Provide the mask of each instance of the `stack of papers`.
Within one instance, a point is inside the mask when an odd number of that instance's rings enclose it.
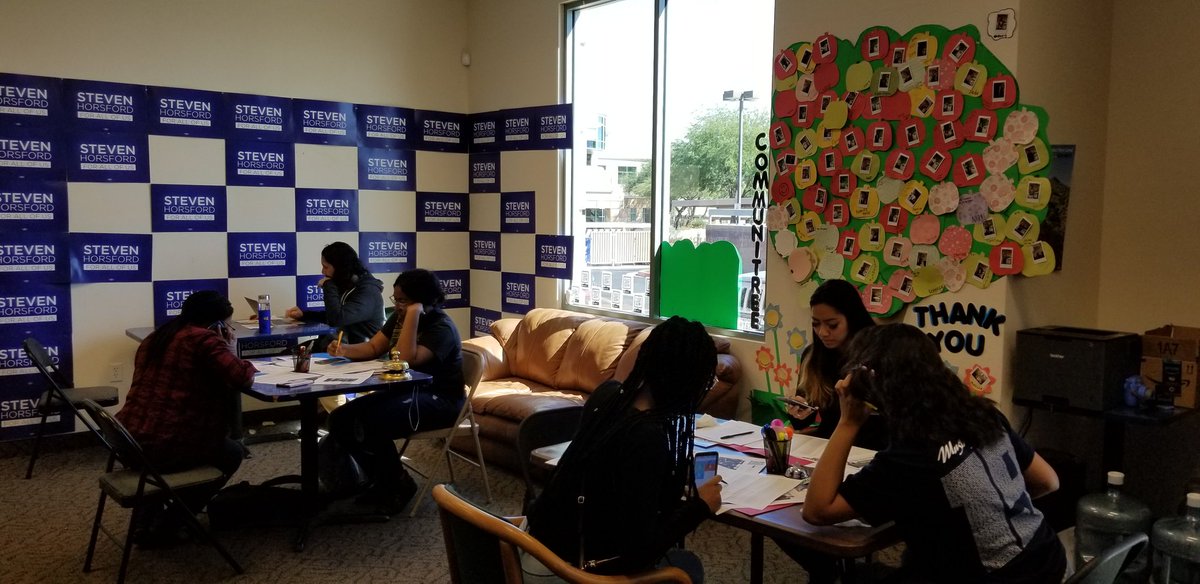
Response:
[[[381,363],[375,360],[356,362],[341,357],[331,357],[325,353],[315,353],[312,357],[309,373],[295,373],[292,357],[287,355],[261,359],[251,361],[259,372],[254,379],[255,383],[275,384],[299,380],[311,380],[314,384],[343,385],[363,383],[375,373],[381,371]]]

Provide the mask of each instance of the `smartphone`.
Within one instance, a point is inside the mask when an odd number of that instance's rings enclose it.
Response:
[[[813,406],[803,402],[795,398],[786,396],[776,396],[776,400],[782,401],[786,403],[803,409],[818,410],[817,406]]]
[[[700,452],[695,454],[694,459],[694,477],[696,485],[700,485],[717,475],[719,454],[716,452]]]

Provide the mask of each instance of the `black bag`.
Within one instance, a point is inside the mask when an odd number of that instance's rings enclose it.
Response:
[[[277,486],[253,485],[246,481],[224,487],[207,505],[210,526],[214,529],[219,530],[246,527],[267,527],[295,525],[304,515],[303,497],[300,489]]]
[[[345,498],[359,494],[364,490],[368,483],[369,479],[361,466],[331,433],[320,438],[318,445],[319,490],[322,494],[335,499]]]

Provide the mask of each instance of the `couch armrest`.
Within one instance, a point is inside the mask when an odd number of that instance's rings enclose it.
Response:
[[[462,343],[462,349],[478,354],[481,358],[483,366],[481,381],[487,381],[511,376],[510,368],[506,360],[503,348],[498,340],[491,336],[483,336],[466,339]]]
[[[703,413],[707,413],[716,417],[726,419],[733,419],[736,415],[737,406],[739,402],[736,387],[742,375],[742,370],[740,361],[732,355],[725,353],[717,354],[716,382],[699,406],[698,410]]]

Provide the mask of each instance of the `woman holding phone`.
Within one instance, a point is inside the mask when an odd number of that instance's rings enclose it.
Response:
[[[810,298],[813,343],[803,353],[795,403],[789,401],[788,413],[794,420],[795,427],[803,433],[827,439],[831,435],[840,417],[840,408],[834,386],[845,363],[844,351],[851,341],[860,331],[876,325],[862,303],[858,290],[846,280],[827,280],[819,286]],[[856,446],[878,451],[886,445],[886,435],[882,420],[877,416],[862,433]],[[815,415],[820,422],[806,428]]]
[[[858,333],[846,354],[852,364],[836,384],[842,416],[812,475],[803,510],[804,520],[817,525],[828,525],[860,517],[875,525],[895,520],[907,545],[898,581],[1060,583],[1065,570],[1065,553],[1054,532],[1030,500],[1058,489],[1058,475],[1013,429],[989,399],[974,394],[943,362],[934,343],[916,327],[895,323]],[[849,451],[870,414],[869,401],[889,418],[890,445],[858,473],[843,479]]]
[[[338,329],[345,343],[359,343],[367,341],[379,330],[383,321],[383,283],[372,275],[363,265],[354,249],[348,244],[339,241],[326,245],[321,252],[321,278],[317,284],[323,289],[324,309],[304,311],[298,307],[291,307],[286,312],[287,317],[308,322],[322,322]],[[316,348],[321,351],[328,340]]]
[[[256,370],[250,362],[237,357],[234,345],[236,340],[229,323],[234,307],[218,292],[207,290],[194,292],[184,301],[180,314],[150,334],[141,344],[136,352],[132,382],[126,401],[116,416],[140,444],[150,460],[161,473],[203,465],[211,465],[220,469],[226,481],[236,471],[245,455],[243,445],[228,437],[229,424],[240,390],[251,386]],[[178,539],[182,525],[175,523],[173,515],[157,509],[140,510],[134,537],[141,547],[169,544]],[[223,481],[200,490],[181,491],[181,496],[192,511],[200,511],[223,485]]]

